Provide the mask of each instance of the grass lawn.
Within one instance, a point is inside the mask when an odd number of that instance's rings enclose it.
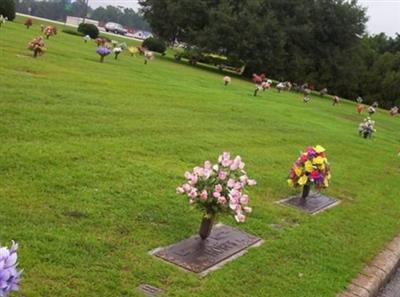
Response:
[[[357,133],[358,123],[364,118],[356,113],[354,104],[347,101],[334,108],[330,100],[314,97],[309,105],[302,104],[302,95],[271,90],[253,98],[254,84],[234,78],[231,86],[223,87],[222,75],[158,57],[145,66],[142,57],[131,57],[125,52],[117,62],[109,55],[101,65],[93,42],[85,44],[81,38],[60,32],[57,36],[45,41],[48,52],[35,60],[26,48],[29,41],[39,33],[39,21],[28,31],[20,17],[15,23],[8,23],[0,29],[0,242],[7,245],[13,239],[19,242],[20,268],[24,269],[21,291],[11,296],[44,297],[139,296],[135,289],[139,284],[148,283],[163,289],[166,296],[209,296],[334,297],[382,247],[400,231],[400,207],[399,194],[400,158],[396,155],[400,148],[400,120],[381,110],[374,116],[378,131],[372,140],[361,139]],[[208,159],[213,161],[225,150],[241,155],[246,163],[248,174],[259,181],[257,187],[251,189],[251,201],[254,211],[245,224],[238,225],[232,217],[223,217],[222,222],[262,237],[266,243],[202,279],[148,255],[149,250],[179,241],[197,232],[201,217],[198,211],[189,209],[187,198],[175,195],[175,188],[184,181],[183,172]],[[310,216],[274,203],[294,193],[286,184],[288,170],[304,147],[322,144],[327,150],[333,176],[332,183],[326,194],[341,200],[340,205],[316,216]]]

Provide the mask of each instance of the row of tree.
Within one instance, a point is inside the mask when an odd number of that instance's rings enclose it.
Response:
[[[86,0],[77,0],[73,2],[70,0],[50,0],[46,1],[30,0],[17,0],[17,11],[23,13],[30,14],[35,16],[47,18],[64,22],[67,16],[83,17],[86,16],[102,22],[117,22],[124,26],[142,30],[150,30],[149,25],[140,14],[131,9],[112,6],[110,5],[106,7],[99,7],[95,9],[86,6]]]
[[[400,103],[400,91],[399,56],[400,38],[389,38],[385,35],[367,36],[365,30],[367,18],[365,9],[358,4],[357,0],[253,0],[249,1],[233,0],[139,0],[142,12],[157,35],[170,43],[182,42],[208,53],[214,53],[226,56],[232,61],[241,60],[247,65],[245,75],[250,76],[254,73],[266,72],[269,77],[300,83],[308,82],[320,89],[327,87],[331,93],[353,99],[361,95],[370,102],[377,101],[387,107]]]

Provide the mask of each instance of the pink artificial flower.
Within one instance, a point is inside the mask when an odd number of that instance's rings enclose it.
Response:
[[[248,181],[248,185],[251,186],[255,186],[257,184],[256,180],[253,179],[249,179]]]
[[[221,191],[222,193],[222,188],[223,190],[222,185],[218,184],[215,186],[215,191],[220,193]]]
[[[194,169],[194,173],[198,175],[199,177],[203,177],[205,175],[204,168],[199,167],[195,167]]]
[[[246,218],[244,214],[243,216],[243,214],[239,212],[239,214],[238,212],[235,216],[236,221],[239,223],[244,222]]]
[[[190,182],[189,183],[193,186],[197,183],[198,179],[199,178],[195,175],[191,175]]]
[[[186,193],[187,191],[187,193],[191,191],[192,187],[188,184],[185,184],[181,187],[183,188]]]
[[[220,196],[218,199],[218,203],[222,204],[226,204],[227,201],[225,197],[224,196]]]
[[[196,188],[195,190],[194,188],[188,193],[190,194],[188,194],[191,199],[192,199],[196,198],[197,194]]]
[[[233,199],[230,199],[229,203],[229,207],[233,210],[234,210],[238,209],[239,205],[236,203],[235,202]]]
[[[248,179],[247,175],[243,175],[240,177],[240,181],[244,184],[247,184]]]
[[[186,171],[184,175],[186,179],[189,179],[187,180],[191,179],[192,174],[188,171]]]
[[[206,201],[208,198],[208,194],[206,190],[203,190],[200,195],[200,199],[204,201]]]
[[[218,198],[222,195],[218,192],[214,192],[213,195],[214,198]]]
[[[185,189],[184,191],[183,187],[178,187],[177,186],[176,191],[177,194],[181,194],[185,193]]]
[[[243,205],[247,205],[249,201],[249,199],[248,195],[243,195],[240,199],[240,203]]]
[[[212,167],[212,163],[209,161],[205,161],[204,166],[205,169],[211,169]]]
[[[252,212],[252,208],[250,207],[243,207],[243,210],[247,213],[251,213]]]
[[[210,169],[204,169],[204,178],[207,179],[211,176],[212,172],[212,170]]]
[[[218,160],[221,165],[222,163],[222,166],[227,167],[231,165],[232,164],[232,160],[230,160],[230,153],[226,152],[224,152],[219,158]]]
[[[224,180],[226,179],[227,175],[228,174],[224,171],[220,171],[218,175],[219,179]]]
[[[227,185],[229,188],[233,188],[235,184],[236,183],[234,179],[230,178],[227,183]]]
[[[236,182],[234,186],[235,191],[236,190],[240,190],[242,188],[242,184],[240,182]]]
[[[232,191],[231,190],[229,195],[232,201],[232,199],[237,202],[234,203],[238,203],[241,195],[240,192],[234,189]]]

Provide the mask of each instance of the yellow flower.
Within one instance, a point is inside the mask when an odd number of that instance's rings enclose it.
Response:
[[[292,179],[289,179],[287,180],[289,187],[293,187],[294,185],[294,183]]]
[[[317,153],[320,153],[325,152],[325,148],[320,145],[318,145],[314,148]]]
[[[319,169],[322,171],[326,170],[325,169],[325,164],[321,164],[320,166],[319,164]]]
[[[324,158],[323,158],[319,156],[319,157],[314,158],[313,161],[314,164],[320,165],[324,163]]]
[[[329,179],[327,176],[324,180],[324,186],[327,187],[329,186]]]
[[[304,175],[298,180],[298,184],[302,186],[303,186],[307,183],[308,179],[309,178],[305,175]]]
[[[297,167],[296,168],[295,166],[294,171],[297,176],[301,176],[302,172],[301,168]]]
[[[313,165],[311,161],[306,161],[304,165],[305,165],[305,170],[308,172],[312,172],[313,170]]]

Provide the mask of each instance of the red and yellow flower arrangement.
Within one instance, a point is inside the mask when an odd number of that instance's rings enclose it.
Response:
[[[331,177],[330,168],[327,158],[325,150],[322,146],[318,145],[314,147],[309,147],[304,151],[293,165],[290,171],[288,181],[289,186],[294,187],[308,187],[314,186],[319,191],[323,188],[328,188]]]

